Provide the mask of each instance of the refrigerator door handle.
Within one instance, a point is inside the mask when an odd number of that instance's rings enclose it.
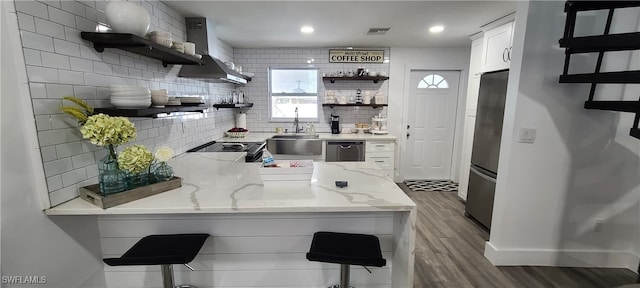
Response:
[[[496,183],[496,179],[492,178],[481,172],[475,168],[474,167],[470,167],[470,171],[477,175],[485,180],[489,181],[493,183]]]

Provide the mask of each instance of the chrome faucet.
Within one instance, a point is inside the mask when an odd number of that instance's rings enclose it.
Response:
[[[299,133],[304,129],[300,128],[299,127],[299,122],[298,111],[298,107],[296,107],[295,110],[295,116],[293,126],[294,124],[294,133]]]

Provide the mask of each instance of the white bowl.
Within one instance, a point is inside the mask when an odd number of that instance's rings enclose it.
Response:
[[[191,55],[194,55],[195,53],[195,44],[190,42],[184,42],[184,53]]]
[[[107,20],[114,32],[123,33],[130,33],[141,37],[145,37],[150,25],[150,16],[146,9],[132,2],[122,1],[109,1],[106,7],[105,12]]]
[[[150,96],[152,95],[143,93],[135,92],[123,92],[121,93],[111,93],[110,96],[112,97],[116,97],[135,98],[150,98]]]
[[[168,102],[169,98],[167,95],[152,95],[151,97],[153,106],[163,106]]]

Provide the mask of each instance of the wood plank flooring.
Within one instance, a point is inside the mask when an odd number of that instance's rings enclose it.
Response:
[[[398,184],[418,206],[415,269],[415,288],[445,287],[466,288],[497,287],[532,288],[545,287],[605,288],[634,283],[638,275],[627,269],[539,267],[525,266],[495,267],[483,256],[485,243],[490,235],[480,225],[464,217],[464,205],[455,192],[412,192],[403,184]]]

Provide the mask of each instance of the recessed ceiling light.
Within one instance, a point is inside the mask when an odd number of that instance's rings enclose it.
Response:
[[[303,33],[309,34],[310,33],[314,32],[314,28],[310,26],[304,26],[299,30]]]
[[[438,25],[430,27],[429,31],[433,33],[439,33],[443,31],[444,30],[444,26],[440,25]]]

